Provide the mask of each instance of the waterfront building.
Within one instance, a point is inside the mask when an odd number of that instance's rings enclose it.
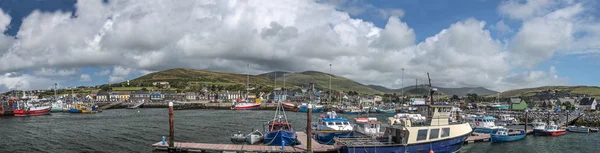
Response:
[[[120,93],[116,92],[109,92],[109,101],[112,102],[118,102],[120,97]]]
[[[579,103],[579,107],[578,105],[579,110],[590,111],[595,111],[596,109],[597,103],[595,98],[589,98],[585,97],[587,98],[582,98]]]
[[[150,94],[150,99],[153,100],[159,100],[159,101],[164,99],[164,95],[160,92],[154,92]]]
[[[130,98],[131,92],[129,91],[120,91],[119,93],[119,97],[118,101],[122,102],[126,102],[130,100]]]
[[[96,101],[102,102],[106,102],[109,101],[109,93],[107,92],[98,92],[96,95]]]
[[[525,110],[528,106],[528,105],[525,100],[523,100],[520,98],[512,98],[510,99],[511,103],[510,106],[510,110],[517,111],[521,111]]]
[[[141,90],[140,90],[133,92],[130,97],[130,100],[133,102],[148,101],[150,100],[150,96],[149,92]]]
[[[194,92],[186,92],[185,95],[186,100],[188,101],[192,101],[199,100],[199,98],[198,93]]]

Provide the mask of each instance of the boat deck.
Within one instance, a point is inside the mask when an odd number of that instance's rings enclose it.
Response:
[[[306,152],[306,146],[307,134],[304,132],[296,132],[297,139],[302,144],[294,146],[285,146],[283,151],[281,146],[252,145],[238,144],[217,144],[203,143],[181,142],[175,142],[175,148],[178,150],[190,152],[287,152],[291,153],[302,152]],[[311,138],[312,144],[312,148],[313,152],[327,152],[337,150],[331,145],[324,145],[320,144],[315,140]],[[156,150],[161,150],[165,151],[169,147],[167,142],[164,146],[161,141],[151,145]]]

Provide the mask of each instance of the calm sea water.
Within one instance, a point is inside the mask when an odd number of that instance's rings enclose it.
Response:
[[[152,152],[151,144],[161,141],[161,136],[168,136],[168,109],[115,109],[96,114],[81,114],[55,113],[51,115],[30,117],[0,117],[0,152],[47,152],[51,153],[62,152]],[[273,117],[275,111],[243,111],[221,110],[183,110],[175,112],[175,140],[185,142],[230,143],[228,136],[239,131],[250,132],[254,123],[256,129],[262,130],[262,124]],[[583,152],[596,153],[600,152],[600,137],[599,133],[587,134],[570,133],[559,137],[542,137],[528,136],[526,140],[510,143],[496,144],[480,143],[465,145],[461,152],[474,153],[499,153],[512,152],[523,153],[527,152],[544,153],[566,152],[570,153]],[[297,131],[303,131],[306,127],[306,113],[287,112],[288,119],[293,123]],[[370,116],[383,120],[390,115],[379,114],[375,115]],[[353,118],[357,115],[340,115],[347,118]],[[314,114],[312,119],[316,121],[319,114]]]

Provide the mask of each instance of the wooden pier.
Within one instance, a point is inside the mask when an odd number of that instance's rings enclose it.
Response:
[[[304,132],[296,132],[297,139],[300,141],[300,145],[292,146],[285,146],[283,150],[281,146],[252,145],[238,144],[221,144],[199,143],[179,142],[175,142],[174,146],[176,150],[183,152],[233,152],[237,153],[252,152],[274,152],[297,153],[306,152],[306,144],[307,134]],[[320,144],[315,140],[311,138],[312,144],[312,148],[313,152],[326,152],[335,151],[338,150],[331,145],[324,145]],[[168,147],[168,143],[162,144],[162,142],[159,142],[151,145],[155,150],[166,151]]]

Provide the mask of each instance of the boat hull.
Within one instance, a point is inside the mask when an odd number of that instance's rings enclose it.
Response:
[[[49,106],[48,108],[36,110],[29,110],[31,111],[23,110],[13,110],[14,116],[24,117],[22,116],[33,116],[46,115],[50,113],[51,112],[51,108]]]
[[[370,153],[381,152],[379,153],[388,152],[394,153],[403,152],[411,152],[409,153],[418,152],[428,152],[432,150],[436,153],[452,153],[460,151],[462,145],[466,139],[468,134],[461,136],[457,137],[448,139],[424,143],[404,145],[399,144],[397,145],[387,145],[381,146],[377,145],[367,146],[357,146],[355,147],[341,146],[340,151],[342,153],[354,153],[359,152],[361,153],[366,152]]]
[[[515,135],[501,135],[491,134],[490,137],[491,142],[494,143],[507,142],[520,140],[526,137],[526,135],[524,132],[523,134]]]
[[[355,131],[340,131],[332,130],[330,131],[317,131],[313,132],[313,136],[315,140],[317,140],[318,143],[323,144],[330,144],[328,145],[334,144],[334,140],[333,139],[337,137],[338,138],[350,138],[355,137],[354,133],[353,132]]]
[[[317,112],[315,113],[323,112],[324,110],[324,108],[322,107],[316,107],[312,109],[312,112]],[[300,106],[299,108],[299,112],[308,112],[308,110],[307,106]]]
[[[475,128],[473,131],[473,132],[478,133],[482,133],[487,134],[491,133],[496,130],[498,129],[484,128]]]
[[[567,129],[569,132],[582,133],[590,133],[590,129],[588,128],[573,127],[575,128],[571,127],[570,127]]]
[[[296,144],[296,139],[295,132],[291,131],[279,130],[277,131],[267,132],[264,136],[264,142],[266,145],[273,146],[282,146],[284,142],[285,144],[283,145],[287,146],[291,146]]]
[[[565,134],[566,131],[564,130],[551,131],[539,130],[534,130],[534,134],[540,136],[559,136]]]
[[[82,110],[77,109],[73,108],[70,108],[69,112],[72,113],[82,113]]]
[[[260,108],[260,104],[256,104],[254,105],[235,105],[233,109],[236,110],[258,110]]]
[[[379,109],[380,110],[376,110],[376,113],[380,113],[391,114],[396,114],[396,110],[394,109],[383,110]]]
[[[51,110],[51,112],[62,112],[63,110],[63,108],[61,107],[52,107]]]

